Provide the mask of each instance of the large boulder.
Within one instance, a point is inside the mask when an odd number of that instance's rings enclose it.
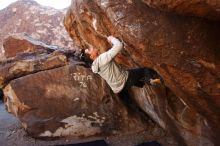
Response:
[[[135,135],[140,132],[147,131],[147,139],[154,140],[162,140],[163,144],[168,145],[164,139],[167,138],[173,143],[175,143],[168,134],[164,138],[164,131],[139,109],[139,107],[129,104],[128,100],[123,100],[113,93],[104,80],[97,75],[93,74],[90,68],[88,68],[86,62],[81,61],[77,51],[62,49],[36,41],[27,36],[19,35],[11,36],[3,43],[10,48],[15,48],[19,50],[30,48],[34,48],[25,53],[20,53],[13,57],[9,58],[0,64],[0,84],[4,92],[4,103],[8,112],[14,115],[21,121],[22,125],[29,135],[36,138],[70,138],[96,136],[104,137],[114,135],[122,135],[126,134]],[[23,43],[28,45],[11,45],[12,41],[15,44]],[[140,138],[138,143],[143,142],[143,138]]]
[[[5,58],[4,53],[4,49],[2,46],[4,40],[9,34],[20,33],[26,32],[28,35],[38,40],[45,42],[46,44],[55,45],[65,48],[76,48],[73,42],[66,31],[65,30],[62,22],[64,16],[66,12],[66,9],[59,10],[49,7],[39,5],[38,3],[32,0],[20,0],[13,3],[4,9],[0,10],[0,60],[3,60]]]
[[[132,89],[131,93],[141,108],[157,122],[162,127],[176,137],[180,145],[216,145],[219,143],[220,127],[220,104],[219,100],[220,80],[219,82],[220,69],[219,62],[220,54],[219,50],[220,46],[219,40],[220,36],[219,22],[212,21],[205,19],[178,15],[151,8],[142,1],[130,1],[116,0],[112,1],[108,0],[101,1],[97,0],[95,1],[83,0],[75,1],[73,0],[64,20],[65,26],[70,35],[77,45],[83,48],[92,46],[98,49],[102,52],[106,51],[110,46],[106,40],[106,36],[113,35],[121,39],[124,45],[124,50],[120,53],[116,59],[118,62],[130,68],[139,66],[152,68],[160,74],[164,81],[166,88],[158,90],[147,86],[143,89]]]
[[[13,80],[4,89],[6,110],[18,117],[29,134],[35,137],[55,137],[82,136],[89,137],[87,136],[114,134],[131,131],[136,132],[144,129],[145,123],[133,117],[133,118],[127,113],[126,109],[117,99],[117,97],[112,94],[110,89],[105,82],[95,75],[88,69],[82,66],[70,65],[62,67],[40,72]]]

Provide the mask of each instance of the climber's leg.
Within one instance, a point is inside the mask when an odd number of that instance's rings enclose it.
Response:
[[[128,78],[125,84],[123,89],[118,94],[121,99],[127,103],[131,102],[129,101],[125,101],[128,100],[130,99],[129,94],[129,90],[131,86],[134,86],[138,83],[136,83],[139,78],[141,78],[142,74],[143,76],[143,71],[140,71],[140,69],[132,69],[128,70]],[[141,85],[139,86],[143,87],[144,83],[143,85]]]
[[[129,88],[126,87],[122,89],[122,91],[118,93],[118,95],[120,98],[120,99],[125,106],[126,104],[126,107],[129,112],[130,113],[137,112],[138,108],[139,109],[136,102],[134,100],[130,95],[129,92]]]
[[[162,79],[157,73],[157,72],[149,68],[144,67],[146,68],[142,68],[132,69],[128,70],[129,72],[128,82],[129,86],[136,86],[142,88],[145,84],[146,82],[149,85],[154,85],[162,83]]]
[[[145,82],[140,80],[141,79],[144,77],[144,68],[139,68],[135,69],[131,69],[127,71],[129,72],[127,83],[126,82],[127,86],[131,87],[132,86],[136,86],[142,88],[144,86]]]

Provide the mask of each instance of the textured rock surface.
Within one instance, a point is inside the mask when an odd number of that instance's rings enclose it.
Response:
[[[18,33],[23,33],[25,32],[32,37],[38,40],[45,42],[46,44],[55,45],[66,48],[70,48],[74,47],[74,45],[64,28],[63,23],[63,18],[66,11],[65,9],[61,10],[57,10],[49,7],[45,7],[40,5],[34,1],[32,0],[19,0],[6,8],[0,11],[0,47],[1,51],[0,53],[1,57],[0,61],[4,56],[4,51],[2,45],[4,38],[8,36],[9,34]]]
[[[125,50],[115,59],[129,68],[133,67],[142,66],[150,67],[156,70],[164,79],[167,89],[161,89],[146,87],[143,89],[135,89],[131,91],[134,99],[138,102],[140,107],[165,129],[175,136],[180,145],[217,145],[219,141],[218,137],[220,133],[220,104],[219,100],[220,94],[220,81],[219,50],[220,46],[219,39],[220,35],[219,22],[210,21],[206,19],[176,15],[172,13],[165,12],[150,8],[143,1],[128,1],[118,0],[112,1],[108,0],[98,1],[81,0],[73,2],[66,15],[64,23],[67,30],[73,39],[80,47],[85,48],[89,46],[93,46],[97,48],[102,52],[106,51],[109,47],[105,37],[111,34],[116,36],[123,40]],[[191,12],[190,7],[183,13]],[[216,9],[214,6],[210,8]]]
[[[8,112],[12,113],[19,118],[29,134],[36,137],[55,137],[78,136],[84,136],[86,137],[99,134],[111,134],[119,132],[134,131],[143,130],[144,124],[134,118],[132,120],[126,112],[126,108],[122,106],[110,92],[110,88],[107,87],[104,81],[97,77],[90,71],[84,67],[80,66],[73,66],[71,65],[37,73],[17,79],[12,81],[5,87],[4,91],[6,99],[5,104],[7,108]]]
[[[197,16],[204,17],[211,19],[220,20],[220,1],[218,0],[189,0],[191,1],[185,0],[164,0],[160,1],[156,0],[143,0],[148,6],[156,8],[163,10],[174,12],[181,14],[185,14]]]
[[[52,46],[46,45],[46,44],[36,40],[24,33],[20,33],[18,34],[14,34],[9,36],[3,41],[4,53],[7,58],[15,57],[17,55],[25,53],[30,53],[37,52],[39,53],[54,52],[52,51],[58,48],[56,46]]]
[[[50,46],[36,40],[26,35],[22,34],[15,34],[17,35],[12,35],[5,39],[4,44],[5,55],[6,55],[8,59],[4,61],[1,62],[0,67],[0,87],[4,87],[7,83],[13,79],[37,72],[50,69],[55,68],[66,65],[68,61],[68,59],[65,55],[72,52],[73,57],[75,53],[79,53],[78,51],[70,50],[62,50],[60,49],[56,46]]]
[[[50,46],[32,39],[28,36],[18,35],[11,36],[4,41],[4,46],[11,46],[8,48],[15,48],[21,52],[14,57],[8,58],[5,62],[1,62],[0,69],[1,87],[4,87],[4,103],[8,112],[13,114],[21,121],[22,125],[31,137],[46,138],[51,137],[55,138],[62,137],[69,138],[96,136],[104,137],[105,136],[119,135],[123,138],[126,134],[133,137],[126,143],[140,143],[146,140],[159,140],[163,145],[168,145],[170,140],[176,144],[169,135],[165,133],[160,127],[153,122],[136,107],[132,108],[127,107],[123,101],[113,93],[105,82],[98,76],[92,73],[90,69],[85,67],[85,63],[80,61],[76,51],[62,50],[56,47]],[[109,142],[116,145],[122,143],[116,140],[115,142]],[[30,49],[30,52],[24,51],[28,48],[37,48],[35,49]],[[28,45],[12,45],[22,43]]]

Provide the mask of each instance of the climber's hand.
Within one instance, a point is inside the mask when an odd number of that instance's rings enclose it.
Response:
[[[108,36],[107,39],[110,44],[112,41],[112,39],[116,38],[113,36]]]
[[[87,54],[89,54],[90,53],[89,49],[86,49],[85,52]]]
[[[150,84],[152,85],[156,85],[161,84],[161,80],[159,79],[150,79]]]
[[[85,50],[86,55],[87,54],[91,54],[93,51],[94,49],[95,48],[91,47]]]

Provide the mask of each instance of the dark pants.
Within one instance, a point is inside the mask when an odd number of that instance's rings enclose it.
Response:
[[[128,70],[128,78],[123,89],[127,89],[131,87],[131,86],[135,86],[138,87],[143,88],[143,87],[145,84],[146,83],[150,85],[150,79],[153,79],[158,78],[158,73],[153,70],[149,68],[138,68],[136,69],[132,69]]]
[[[159,75],[153,70],[149,68],[138,68],[136,69],[132,69],[128,70],[128,78],[126,82],[124,87],[121,92],[118,93],[119,97],[127,104],[129,105],[132,104],[132,100],[129,96],[129,91],[128,93],[130,87],[135,86],[140,88],[144,88],[143,87],[145,84],[146,83],[150,85],[150,79],[154,79],[159,77],[161,79]]]

